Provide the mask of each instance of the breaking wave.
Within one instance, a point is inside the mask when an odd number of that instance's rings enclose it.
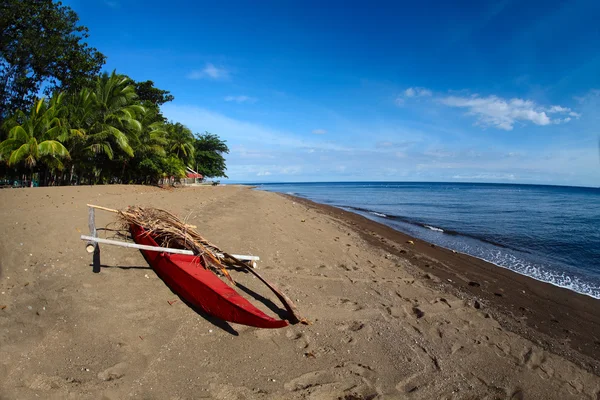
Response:
[[[425,225],[423,226],[433,231],[442,232],[443,234],[444,230],[443,229],[428,225]]]

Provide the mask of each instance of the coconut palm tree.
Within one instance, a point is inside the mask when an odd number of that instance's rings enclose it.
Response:
[[[168,134],[166,125],[157,116],[157,111],[153,109],[147,109],[140,121],[142,128],[137,137],[135,149],[137,155],[141,156],[149,154],[156,155],[163,157],[166,155],[165,148],[168,144],[167,137]]]
[[[67,138],[68,132],[64,116],[64,109],[62,102],[64,97],[63,93],[58,93],[49,101],[38,99],[32,106],[28,115],[19,110],[6,125],[9,129],[8,138],[0,144],[0,154],[6,159],[9,166],[17,166],[23,164],[32,176],[34,169],[47,171],[56,169],[63,170],[63,160],[71,158],[69,152],[61,142]]]
[[[166,156],[165,148],[168,143],[166,139],[167,132],[166,127],[162,119],[158,117],[158,110],[149,107],[141,120],[142,130],[135,139],[133,146],[135,153],[135,157],[131,166],[129,179],[141,183],[154,183],[161,177],[161,159]]]
[[[167,126],[167,131],[168,149],[171,154],[182,160],[185,165],[189,166],[193,160],[194,152],[194,137],[191,131],[181,123],[169,123]]]
[[[133,157],[134,153],[131,144],[142,130],[141,120],[146,110],[136,101],[137,97],[134,87],[128,78],[114,72],[110,75],[105,73],[98,77],[92,89],[83,88],[77,95],[73,96],[69,109],[69,120],[71,127],[70,131],[72,140],[69,145],[82,163],[79,168],[87,168],[90,175],[93,171],[98,177],[104,169],[109,169],[117,151],[119,152],[121,169],[125,167],[127,159]]]

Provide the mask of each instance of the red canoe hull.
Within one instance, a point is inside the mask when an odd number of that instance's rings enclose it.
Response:
[[[288,321],[275,319],[267,315],[254,306],[212,272],[204,268],[201,259],[193,256],[140,250],[147,261],[161,279],[177,294],[191,304],[203,310],[208,314],[226,321],[262,328],[280,328],[288,325]],[[133,225],[131,229],[134,241],[139,244],[154,246],[158,246],[152,237],[146,233],[141,227]]]

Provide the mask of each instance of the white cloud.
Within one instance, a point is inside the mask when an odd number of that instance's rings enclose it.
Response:
[[[327,133],[328,132],[324,129],[316,129],[311,132],[314,134],[322,135]]]
[[[571,118],[558,118],[550,117],[554,114],[560,115],[573,112],[568,108],[560,106],[553,106],[549,108],[545,108],[538,105],[534,101],[515,98],[507,100],[494,95],[486,97],[481,97],[477,95],[468,97],[450,96],[438,99],[443,104],[451,107],[464,108],[468,109],[468,114],[477,117],[477,124],[484,126],[490,126],[505,130],[512,130],[515,123],[519,121],[526,122],[531,122],[537,125],[544,126],[551,124],[556,124],[569,122]]]
[[[269,171],[262,171],[255,174],[258,176],[267,176],[271,175],[271,172]]]
[[[208,62],[202,70],[195,70],[188,74],[186,78],[195,80],[200,79],[225,80],[229,78],[230,72],[226,69],[222,67],[218,67]]]
[[[111,8],[115,9],[120,8],[120,3],[117,1],[106,0],[105,3],[105,4]]]
[[[257,99],[253,97],[242,95],[239,95],[235,96],[227,96],[223,99],[228,102],[246,103],[254,103],[258,100]]]
[[[559,106],[552,106],[546,111],[549,113],[562,113],[569,112],[570,110],[570,109],[565,107]]]
[[[477,116],[477,124],[483,126],[490,126],[505,130],[513,130],[515,122],[530,122],[541,126],[571,122],[572,118],[580,118],[581,114],[574,111],[567,107],[556,105],[545,107],[538,105],[534,101],[515,98],[509,100],[493,95],[486,97],[475,95],[470,96],[453,95],[444,97],[434,96],[434,99],[447,106],[468,109],[468,115]],[[433,96],[433,91],[422,87],[409,87],[396,97],[395,102],[397,106],[403,107],[409,99],[428,98]],[[581,98],[576,98],[581,102]]]
[[[280,169],[280,174],[287,175],[295,175],[299,174],[302,170],[302,167],[298,166],[288,166]]]
[[[395,100],[395,104],[400,107],[404,106],[406,102],[406,99],[410,99],[422,97],[431,97],[433,93],[431,90],[421,87],[410,87],[405,89],[401,94],[397,96]]]
[[[410,87],[404,91],[404,97],[408,98],[417,97],[428,97],[432,96],[432,91],[428,89],[421,87]]]
[[[404,96],[407,97],[414,97],[416,93],[414,89],[413,88],[409,88],[404,91]]]
[[[581,114],[573,111],[569,108],[560,106],[553,106],[548,109],[547,108],[547,112],[551,114],[556,113],[568,114],[570,117],[579,118],[581,117]],[[571,120],[571,118],[564,118],[564,122],[567,122]]]
[[[591,89],[585,95],[581,96],[575,96],[574,98],[578,103],[582,104],[586,103],[595,98],[600,97],[600,89]]]

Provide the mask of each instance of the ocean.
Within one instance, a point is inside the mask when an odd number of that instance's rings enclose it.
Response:
[[[446,248],[471,255],[524,275],[600,299],[600,189],[592,188],[509,184],[434,183],[377,182],[330,183],[272,183],[256,184],[258,189],[290,194],[357,213],[410,235]]]

